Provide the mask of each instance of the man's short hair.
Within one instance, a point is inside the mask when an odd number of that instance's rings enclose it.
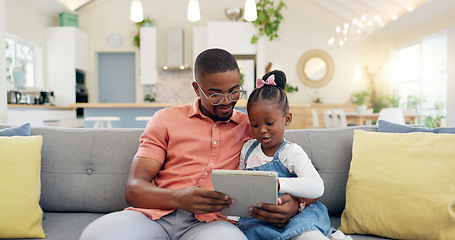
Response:
[[[198,77],[207,74],[212,74],[221,72],[225,72],[235,70],[239,71],[239,68],[235,59],[228,51],[222,49],[218,49],[209,49],[204,51],[199,54],[195,61],[194,68],[195,79],[198,79]]]

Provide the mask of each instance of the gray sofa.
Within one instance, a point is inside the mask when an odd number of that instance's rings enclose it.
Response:
[[[43,222],[43,227],[48,239],[57,240],[78,239],[82,231],[90,222],[107,213],[124,209],[127,205],[124,196],[126,181],[131,161],[138,148],[140,136],[144,129],[74,129],[46,127],[32,128],[31,135],[43,135],[41,182],[42,180],[40,205],[47,215]],[[345,200],[345,189],[349,170],[354,129],[362,129],[368,131],[377,131],[377,126],[361,126],[338,129],[303,129],[286,131],[285,138],[302,146],[325,181],[325,194],[320,200],[328,207],[331,218],[332,226],[336,228],[340,226],[340,216],[344,208]],[[353,240],[368,239],[385,239],[374,236],[353,235]]]

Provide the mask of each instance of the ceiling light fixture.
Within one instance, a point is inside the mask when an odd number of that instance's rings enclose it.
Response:
[[[361,39],[368,37],[368,35],[381,28],[384,26],[382,19],[378,15],[374,15],[370,13],[362,15],[359,19],[355,18],[352,20],[352,24],[346,23],[343,25],[343,29],[339,26],[336,27],[335,32],[335,36],[331,37],[328,41],[328,45],[335,47],[341,47],[347,44],[351,44]]]
[[[143,13],[142,5],[140,0],[133,0],[131,4],[130,17],[130,19],[134,22],[140,22],[144,20]]]
[[[192,22],[196,22],[200,20],[200,11],[199,4],[198,0],[189,0],[187,16],[187,19]]]
[[[246,0],[245,5],[244,19],[251,22],[256,20],[257,18],[257,13],[256,4],[255,0]]]

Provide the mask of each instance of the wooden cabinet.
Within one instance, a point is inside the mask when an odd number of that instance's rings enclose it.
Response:
[[[75,103],[76,71],[76,69],[87,71],[88,67],[88,38],[86,33],[75,27],[51,27],[46,29],[46,60],[47,64],[46,73],[46,87],[49,89],[54,91],[55,101],[56,105],[67,105]]]
[[[311,115],[307,115],[307,111],[306,110],[312,105],[310,104],[294,104],[289,107],[289,112],[292,113],[292,119],[291,123],[287,127],[287,129],[292,129],[311,128],[307,126],[310,124],[312,127]]]
[[[289,111],[293,117],[291,123],[285,129],[312,129],[313,125],[312,110],[316,110],[318,116],[319,124],[321,128],[325,128],[324,120],[323,115],[323,110],[332,109],[342,109],[346,112],[355,112],[355,105],[337,104],[333,104],[311,103],[291,103],[289,107]],[[246,106],[248,101],[244,100],[239,100],[236,105],[235,108],[247,114]]]
[[[140,30],[140,34],[141,38],[140,43],[140,80],[142,84],[152,85],[157,83],[157,31],[156,27],[142,27]]]
[[[316,110],[318,117],[319,124],[323,129],[325,126],[323,112],[323,110],[334,109],[338,109],[338,108],[342,109],[346,112],[355,112],[355,106],[351,105],[341,104],[333,104],[311,103],[306,103],[308,104],[302,103],[304,104],[292,104],[290,107],[290,112],[292,113],[293,117],[291,124],[286,129],[302,129],[300,128],[309,129],[313,129],[313,123],[312,110]]]

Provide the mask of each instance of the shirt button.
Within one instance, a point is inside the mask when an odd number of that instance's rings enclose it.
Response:
[[[214,123],[214,127],[217,127],[216,123],[215,125]]]
[[[93,170],[91,169],[87,169],[86,172],[87,175],[91,175],[93,172]]]
[[[214,143],[215,146],[217,143],[217,141],[212,142]]]
[[[206,171],[204,175],[207,176],[207,172]]]

